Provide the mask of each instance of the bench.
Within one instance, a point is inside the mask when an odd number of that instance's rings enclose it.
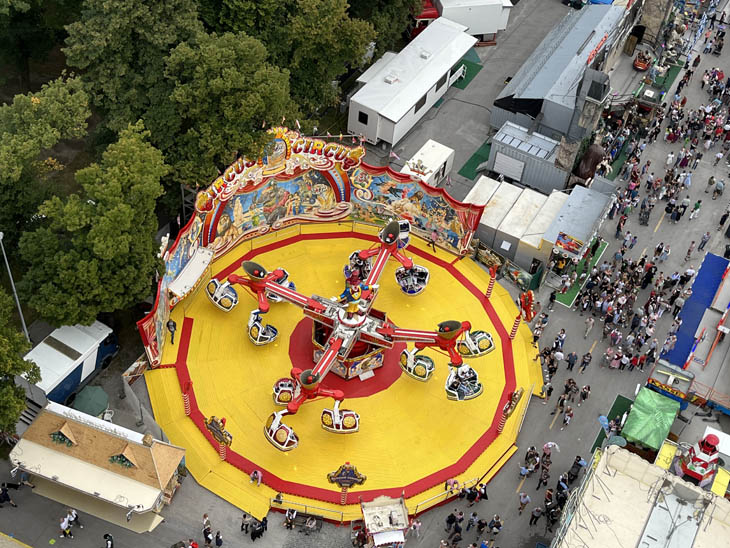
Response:
[[[314,532],[318,532],[322,529],[323,520],[322,518],[314,515],[303,513],[298,512],[293,522],[293,527],[297,529],[300,533],[302,532],[306,532],[305,524],[310,517],[315,518],[316,522]]]

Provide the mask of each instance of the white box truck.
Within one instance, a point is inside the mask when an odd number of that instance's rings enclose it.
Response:
[[[510,11],[513,6],[511,0],[424,0],[421,13],[414,17],[415,21],[414,25],[410,32],[411,40],[416,36],[438,17],[443,17],[468,27],[468,33],[479,38],[482,43],[494,40],[498,31],[506,29],[508,23]]]
[[[108,366],[119,349],[117,338],[112,329],[98,320],[89,326],[78,325],[61,327],[55,330],[25,355],[25,359],[34,362],[40,369],[41,381],[36,385],[43,390],[49,400],[63,404],[71,400],[80,389],[93,378],[98,371]]]
[[[438,186],[451,171],[455,154],[454,150],[433,140],[429,139],[419,151],[409,160],[405,164],[401,170],[401,173],[418,177],[431,186]]]

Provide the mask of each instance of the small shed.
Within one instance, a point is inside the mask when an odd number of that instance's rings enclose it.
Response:
[[[544,233],[550,226],[569,197],[566,192],[554,191],[547,197],[540,210],[529,225],[524,235],[520,239],[514,261],[518,265],[528,270],[535,258],[546,266],[550,256],[552,245],[542,245]]]
[[[552,223],[543,236],[544,245],[554,246],[560,234],[568,235],[572,239],[582,243],[573,254],[570,249],[563,248],[559,251],[569,257],[580,258],[585,248],[597,232],[612,202],[612,197],[582,186],[575,186]]]
[[[514,261],[520,240],[529,233],[527,229],[539,213],[547,198],[546,196],[530,189],[524,188],[514,204],[497,228],[495,236],[495,250],[507,258]]]
[[[369,502],[361,502],[361,508],[365,528],[372,546],[401,547],[405,541],[405,533],[408,527],[408,511],[403,498],[396,499],[386,496],[379,496]]]
[[[455,152],[454,150],[431,139],[429,139],[424,145],[401,169],[401,173],[418,177],[431,186],[438,186],[441,181],[449,174],[452,168]]]
[[[680,409],[680,405],[678,401],[669,398],[644,386],[639,392],[630,411],[621,433],[628,442],[638,444],[653,451],[657,451],[667,437]]]
[[[388,52],[356,80],[362,86],[350,99],[348,118],[348,132],[361,135],[372,145],[382,141],[394,145],[419,121],[436,101],[443,96],[451,84],[463,73],[463,68],[457,64],[478,40],[466,32],[467,27],[441,17],[434,21],[398,54]]]

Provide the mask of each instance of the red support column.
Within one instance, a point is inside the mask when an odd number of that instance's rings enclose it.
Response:
[[[503,413],[500,419],[500,421],[498,425],[497,431],[500,435],[502,433],[506,423],[507,418],[506,414]]]
[[[518,331],[519,326],[521,321],[521,314],[518,314],[512,327],[512,329],[510,333],[510,340],[514,340]]]
[[[495,283],[495,277],[490,277],[485,295],[485,296],[488,300],[491,296]]]
[[[184,407],[184,411],[186,416],[190,416],[191,412],[190,398],[189,393],[192,388],[192,382],[188,381],[184,386],[182,395]]]

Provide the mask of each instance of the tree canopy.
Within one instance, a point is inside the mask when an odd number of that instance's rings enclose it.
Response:
[[[257,157],[268,138],[262,125],[295,115],[296,109],[290,97],[288,73],[267,62],[267,51],[261,42],[243,33],[208,34],[201,32],[191,41],[182,43],[172,51],[166,61],[165,74],[172,85],[170,98],[179,127],[176,140],[163,150],[173,168],[176,179],[189,184],[208,184],[217,173],[217,169],[225,169],[240,153],[249,157]]]
[[[377,52],[381,53],[388,50],[396,49],[406,32],[411,16],[419,14],[422,10],[424,0],[350,0],[350,16],[370,22],[374,27],[377,37]]]
[[[21,256],[30,267],[19,286],[28,302],[47,320],[57,326],[77,323],[90,324],[101,312],[112,312],[132,305],[148,296],[157,264],[155,235],[157,230],[155,204],[162,191],[160,180],[168,170],[161,153],[147,142],[148,133],[140,122],[121,131],[118,141],[107,148],[99,164],[93,164],[76,172],[76,180],[85,192],[64,198],[54,197],[43,204],[39,210],[45,217],[45,225],[24,234],[20,241]]]
[[[42,159],[42,154],[63,140],[83,137],[87,130],[86,121],[90,115],[88,96],[78,78],[66,79],[61,78],[45,85],[38,93],[15,96],[13,103],[0,105],[0,229],[4,231],[9,246],[14,246],[21,233],[27,226],[49,189],[48,175],[56,166],[51,158]]]
[[[68,36],[64,50],[69,65],[82,70],[82,78],[92,96],[93,104],[104,111],[104,124],[116,132],[142,118],[153,135],[153,142],[159,144],[173,138],[169,131],[172,114],[168,100],[171,90],[170,84],[163,76],[166,57],[173,48],[203,30],[197,15],[197,6],[193,0],[85,0],[80,20],[68,26]]]
[[[13,300],[4,290],[0,289],[0,431],[14,433],[16,423],[25,407],[25,393],[24,389],[15,385],[14,376],[25,374],[30,383],[36,383],[41,379],[38,367],[31,362],[25,361],[23,357],[31,347],[23,335],[10,321],[17,312]]]

